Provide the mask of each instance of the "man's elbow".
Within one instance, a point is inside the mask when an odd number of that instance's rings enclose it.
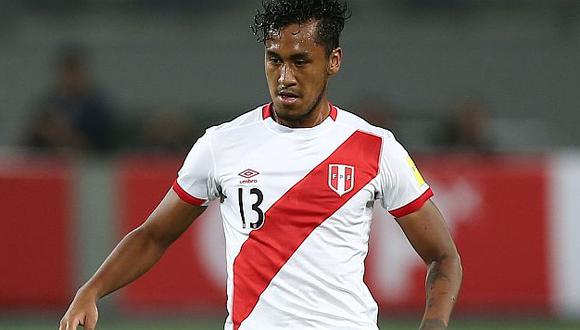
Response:
[[[126,237],[138,242],[141,245],[156,248],[154,249],[164,250],[172,243],[166,239],[164,239],[158,235],[152,230],[145,225],[141,225],[129,233]]]
[[[428,265],[438,264],[442,267],[454,270],[458,275],[461,279],[463,273],[463,269],[462,262],[460,255],[457,250],[458,249],[453,248],[443,253],[437,255],[427,262]]]
[[[456,276],[454,276],[460,283],[463,276],[463,270],[462,261],[460,256],[456,249],[454,253],[448,254],[442,260],[438,261],[442,268],[446,268]]]

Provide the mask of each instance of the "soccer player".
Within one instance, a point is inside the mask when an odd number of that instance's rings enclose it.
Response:
[[[339,72],[343,54],[339,41],[347,10],[344,4],[336,0],[269,0],[264,2],[264,10],[255,17],[254,30],[265,46],[265,68],[271,102],[244,114],[230,122],[208,129],[190,151],[172,187],[148,219],[123,239],[91,279],[80,288],[60,324],[60,330],[76,329],[79,324],[93,330],[97,321],[97,300],[129,283],[151,268],[169,246],[180,236],[214,199],[219,201],[226,241],[228,314],[224,329],[345,329],[377,329],[377,305],[363,281],[373,203],[377,201],[394,216],[412,245],[427,265],[426,305],[420,329],[446,329],[460,287],[462,272],[458,253],[441,215],[431,200],[432,193],[405,150],[387,130],[376,127],[329,102],[326,91],[328,79]]]

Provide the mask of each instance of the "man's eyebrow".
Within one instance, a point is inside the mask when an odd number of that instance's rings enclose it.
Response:
[[[274,51],[270,50],[267,50],[266,52],[267,56],[272,57],[272,56],[279,57],[280,57],[280,55]]]
[[[290,55],[290,59],[292,60],[303,59],[309,59],[311,56],[310,52],[299,52],[301,53],[297,53]],[[271,50],[267,50],[265,54],[269,57],[282,57],[276,52]]]
[[[293,60],[304,59],[309,59],[311,54],[308,52],[301,52],[299,53],[293,54],[289,57]]]

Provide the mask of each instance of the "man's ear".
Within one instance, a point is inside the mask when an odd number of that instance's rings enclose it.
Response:
[[[334,75],[339,72],[341,66],[342,58],[342,50],[339,46],[333,50],[332,51],[329,57],[328,74],[330,75]]]

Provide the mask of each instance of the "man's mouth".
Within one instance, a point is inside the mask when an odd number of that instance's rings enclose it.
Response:
[[[284,103],[286,104],[290,104],[294,103],[298,100],[299,96],[298,94],[293,92],[287,91],[281,91],[283,92],[278,92],[278,99]]]

